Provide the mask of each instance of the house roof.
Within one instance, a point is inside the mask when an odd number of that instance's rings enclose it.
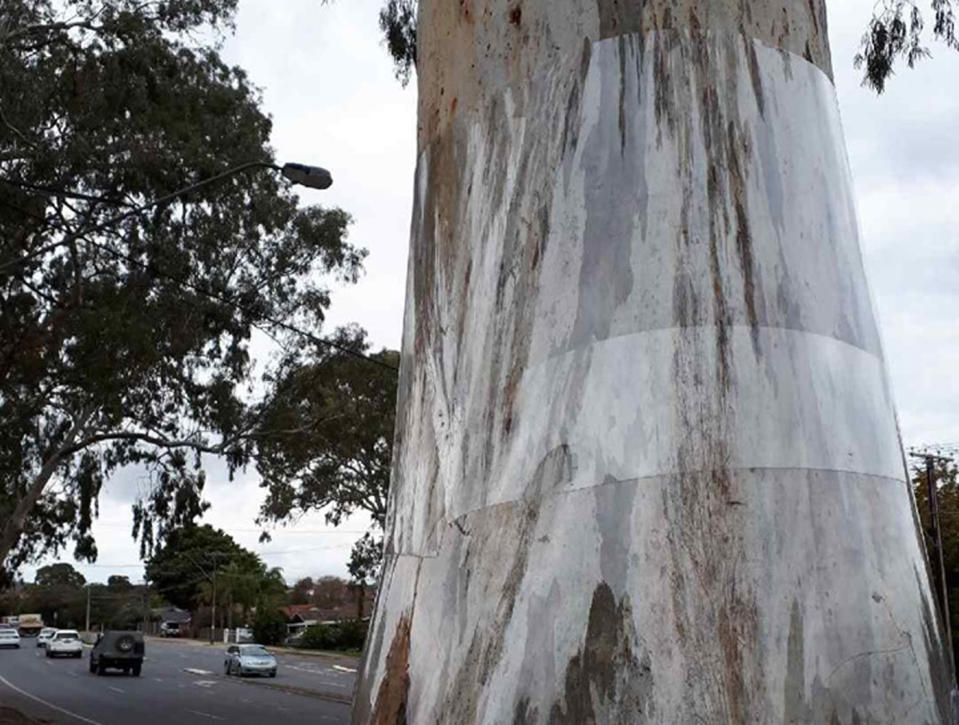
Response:
[[[314,605],[310,604],[301,604],[299,605],[289,605],[282,608],[282,611],[288,620],[292,620],[298,618],[302,621],[309,620],[315,620],[321,611]]]
[[[152,613],[162,621],[166,622],[187,623],[191,621],[191,616],[190,612],[176,607],[169,607],[156,610]]]

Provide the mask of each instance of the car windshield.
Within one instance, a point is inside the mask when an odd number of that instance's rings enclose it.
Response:
[[[56,635],[56,639],[62,641],[67,641],[74,640],[78,639],[78,632],[61,632]]]
[[[11,638],[18,637],[18,635],[15,631],[11,630],[0,630],[0,638]]]
[[[240,656],[270,656],[270,654],[262,645],[245,645],[240,647]]]

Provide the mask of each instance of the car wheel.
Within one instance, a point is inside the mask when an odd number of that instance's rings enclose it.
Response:
[[[230,670],[230,666],[229,662],[225,662],[224,665],[224,672],[225,676],[230,676],[231,672]]]
[[[133,676],[138,677],[141,675],[141,669],[142,665],[140,664],[135,664],[132,669],[132,672]]]
[[[276,671],[272,671],[269,673],[269,677],[271,678],[275,678],[277,674]]]
[[[100,677],[101,676],[105,675],[106,671],[106,668],[102,663],[97,665],[97,673]]]
[[[91,656],[89,662],[89,669],[90,673],[96,673],[97,669],[95,662],[91,653]]]

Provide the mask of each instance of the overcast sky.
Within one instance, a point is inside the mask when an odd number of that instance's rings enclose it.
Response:
[[[851,61],[875,0],[832,0],[830,18],[836,79],[862,222],[863,248],[879,313],[906,446],[959,441],[959,334],[957,330],[959,259],[959,92],[959,55],[933,45],[934,57],[913,71],[901,70],[881,99],[862,87]],[[274,119],[274,145],[279,159],[319,164],[332,170],[336,182],[329,192],[304,192],[303,201],[341,206],[355,217],[350,239],[371,252],[360,284],[335,291],[330,326],[356,321],[367,329],[376,345],[398,348],[401,332],[415,149],[415,87],[400,87],[380,40],[376,15],[383,0],[342,0],[326,7],[316,0],[241,0],[236,34],[225,43],[226,59],[245,68],[263,92],[264,106]],[[230,484],[222,471],[213,467],[207,489],[212,508],[204,520],[228,531],[243,545],[260,553],[271,566],[282,566],[288,580],[328,574],[345,575],[349,549],[368,523],[360,517],[332,531],[319,515],[308,516],[261,546],[254,520],[262,495],[252,469]],[[100,553],[97,566],[76,565],[90,580],[103,581],[114,572],[142,579],[137,547],[130,537],[130,506],[141,482],[133,473],[117,476],[100,498],[100,519],[94,528]],[[31,581],[34,568],[23,571]]]

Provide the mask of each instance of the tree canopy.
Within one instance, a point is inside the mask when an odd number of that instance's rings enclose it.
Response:
[[[221,571],[264,574],[267,568],[256,554],[242,547],[226,533],[207,524],[201,526],[191,525],[169,530],[160,545],[146,563],[145,574],[153,589],[173,605],[185,609],[192,609],[198,604],[207,602],[210,598],[205,585],[211,581],[213,570]],[[226,586],[230,588],[232,581],[228,576]],[[239,589],[234,581],[233,587]]]
[[[882,0],[877,6],[862,39],[860,51],[855,58],[856,67],[864,70],[864,83],[881,94],[894,71],[897,62],[904,61],[910,69],[920,60],[932,55],[927,44],[927,15],[918,2],[911,0]],[[959,41],[956,36],[954,0],[929,0],[932,22],[932,37],[949,48],[959,51]]]
[[[257,422],[255,462],[267,495],[261,510],[261,522],[281,523],[307,511],[323,511],[329,524],[337,525],[357,510],[370,514],[376,531],[363,538],[353,550],[350,565],[351,574],[361,582],[373,577],[380,561],[381,533],[385,523],[392,458],[399,353],[386,350],[368,356],[382,365],[375,365],[348,352],[367,352],[369,345],[362,330],[344,327],[333,336],[338,348],[291,351],[284,359],[270,385],[270,394],[256,413]]]
[[[69,563],[56,563],[39,568],[36,573],[35,582],[38,586],[52,586],[81,587],[86,584],[86,578]]]
[[[286,182],[263,170],[234,175],[185,195],[170,194],[249,162],[272,163],[271,123],[247,74],[219,58],[217,39],[232,23],[237,0],[99,0],[0,0],[0,523],[0,565],[14,571],[22,562],[52,553],[72,541],[76,558],[93,560],[98,550],[90,532],[102,483],[121,466],[141,465],[149,478],[135,510],[135,530],[146,551],[169,530],[193,520],[204,509],[202,453],[222,456],[233,470],[250,459],[252,426],[244,398],[255,368],[249,345],[257,328],[280,340],[298,327],[318,330],[329,302],[326,279],[356,280],[365,253],[345,241],[350,216],[337,208],[302,207]],[[116,216],[169,196],[167,200],[111,225]]]

